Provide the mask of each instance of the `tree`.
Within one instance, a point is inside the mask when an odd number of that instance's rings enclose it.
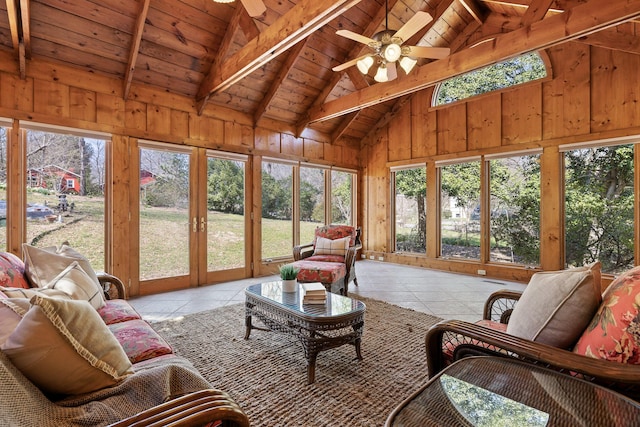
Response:
[[[469,243],[469,222],[473,209],[479,204],[480,192],[480,162],[469,162],[446,166],[441,168],[441,187],[443,194],[455,199],[456,206],[462,209],[464,213],[465,222],[464,227],[464,236],[465,242]]]
[[[395,179],[396,193],[401,194],[410,199],[414,199],[417,204],[418,218],[418,223],[415,231],[409,238],[413,251],[422,252],[426,251],[426,168],[422,167],[420,168],[408,169],[395,172]]]
[[[332,190],[331,199],[331,213],[332,223],[341,224],[349,223],[351,219],[352,189],[352,173],[333,171],[331,177],[331,186]]]
[[[188,208],[189,198],[189,156],[185,154],[165,152],[154,150],[141,150],[143,151],[148,170],[155,171],[156,180],[153,184],[148,186],[146,192],[146,202],[149,206],[160,207],[170,207],[184,209]]]
[[[274,219],[289,219],[292,217],[291,212],[291,175],[287,176],[277,180],[273,175],[263,169],[262,176],[262,217]]]
[[[208,194],[207,201],[209,210],[242,215],[244,212],[244,170],[243,165],[239,162],[221,159],[210,159],[208,165],[209,170],[208,185]]]

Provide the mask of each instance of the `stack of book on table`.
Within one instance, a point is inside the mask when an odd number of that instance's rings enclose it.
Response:
[[[319,282],[312,282],[310,283],[300,283],[302,293],[303,297],[303,304],[326,304],[326,292],[325,288],[323,284]]]

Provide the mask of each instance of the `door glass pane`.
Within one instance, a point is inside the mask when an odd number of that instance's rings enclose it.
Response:
[[[104,202],[105,158],[106,141],[66,134],[27,130],[27,244],[43,247],[60,245],[64,240],[88,258],[93,268],[97,270],[103,270],[105,257],[104,248],[104,216],[105,206]]]
[[[183,275],[189,274],[189,236],[190,232],[189,211],[189,172],[190,156],[187,154],[141,147],[140,152],[140,232],[140,280]]]
[[[533,155],[491,160],[489,164],[490,170],[490,218],[491,248],[490,261],[495,262],[502,262],[522,264],[535,267],[539,265],[540,237],[540,164],[538,155]]]
[[[440,170],[441,200],[441,257],[458,258],[479,259],[480,255],[480,161],[443,166]]]
[[[263,162],[261,183],[262,195],[262,259],[267,260],[278,257],[291,256],[293,252],[292,192],[292,166],[273,162]]]
[[[3,127],[0,127],[0,251],[6,251],[7,245],[6,222],[6,198],[7,176],[7,129]]]
[[[423,167],[401,170],[394,172],[395,176],[395,237],[396,246],[394,251],[401,252],[426,253],[426,168]]]
[[[351,225],[352,221],[352,196],[354,174],[348,172],[338,171],[331,171],[331,224],[342,224]]]
[[[618,274],[634,266],[634,149],[632,144],[615,146],[572,150],[565,153],[565,228],[566,266],[581,266],[599,260],[605,273]]]
[[[311,243],[314,239],[316,227],[323,225],[325,220],[325,202],[324,198],[325,178],[326,171],[318,168],[300,167],[300,244],[306,244]]]
[[[207,257],[208,271],[215,271],[245,267],[245,218],[244,213],[245,191],[245,163],[240,161],[212,158],[208,158],[208,163],[207,232]]]

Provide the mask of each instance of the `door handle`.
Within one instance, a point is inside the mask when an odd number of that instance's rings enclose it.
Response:
[[[194,233],[198,231],[197,228],[197,217],[193,217],[193,231]]]
[[[204,215],[202,218],[201,216],[200,230],[201,232],[205,232],[206,223]]]

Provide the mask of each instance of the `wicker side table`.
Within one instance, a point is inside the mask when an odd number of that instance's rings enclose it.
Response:
[[[358,359],[362,359],[360,344],[364,326],[365,304],[360,301],[332,293],[327,293],[327,302],[321,305],[315,304],[302,304],[302,296],[299,291],[288,293],[282,292],[282,282],[277,281],[248,286],[245,290],[245,339],[249,338],[252,329],[267,330],[288,334],[297,337],[302,344],[307,362],[307,382],[311,385],[315,380],[315,368],[317,356],[320,352],[346,344],[354,345]],[[252,321],[255,316],[265,327],[256,327]]]
[[[547,369],[511,359],[492,357],[468,357],[455,362],[400,404],[388,417],[385,426],[389,427],[505,425],[552,426],[625,426],[636,425],[640,419],[640,404],[622,395],[595,384]]]

